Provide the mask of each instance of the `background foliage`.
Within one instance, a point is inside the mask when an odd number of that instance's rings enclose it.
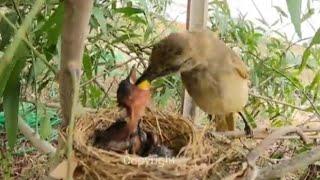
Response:
[[[245,113],[253,126],[259,118],[270,120],[272,125],[277,126],[292,124],[295,110],[310,112],[319,117],[320,105],[319,101],[320,79],[320,53],[318,45],[320,41],[320,29],[304,46],[298,45],[303,53],[297,53],[294,49],[299,42],[293,42],[282,33],[271,30],[273,26],[280,23],[283,18],[290,18],[297,34],[301,35],[301,23],[319,11],[319,8],[309,6],[305,9],[301,9],[301,0],[287,0],[288,11],[284,10],[279,7],[274,7],[279,13],[279,19],[272,24],[268,24],[261,18],[262,26],[256,26],[244,17],[232,20],[226,0],[211,0],[209,7],[211,29],[218,32],[219,37],[223,40],[238,53],[250,68],[251,72],[251,95]],[[7,141],[1,143],[8,143],[12,150],[16,141],[18,113],[19,107],[23,109],[22,102],[27,102],[31,103],[29,111],[35,111],[35,122],[31,124],[43,138],[52,138],[52,121],[48,115],[48,103],[58,103],[57,75],[61,53],[60,47],[61,29],[64,9],[63,2],[56,0],[49,1],[33,0],[22,1],[18,0],[1,0],[0,5],[0,45],[1,67],[7,57],[11,58],[13,63],[4,71],[0,73],[0,110],[4,112],[5,122],[7,129]],[[101,0],[95,1],[90,22],[90,32],[83,59],[83,75],[81,81],[81,102],[83,106],[97,108],[115,106],[115,91],[119,80],[126,76],[131,65],[135,64],[140,72],[147,66],[152,44],[175,29],[174,23],[165,19],[165,10],[172,0],[120,0]],[[182,85],[178,75],[174,75],[157,80],[154,84],[154,100],[156,105],[176,111],[180,110],[181,102]],[[303,82],[300,75],[307,71],[312,72],[313,76],[311,82]],[[16,44],[16,50],[8,53],[10,46],[15,43],[17,37],[21,39],[21,43]],[[23,21],[29,18],[29,23],[24,26]],[[26,32],[17,33],[24,27]],[[36,13],[31,17],[32,8]],[[19,115],[25,117],[21,109]],[[39,9],[33,8],[38,3]],[[277,34],[271,38],[270,34]]]

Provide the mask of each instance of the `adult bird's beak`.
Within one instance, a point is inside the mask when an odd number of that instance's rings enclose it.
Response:
[[[148,81],[150,82],[157,78],[158,77],[159,77],[158,73],[157,73],[154,71],[149,67],[142,73],[142,74],[136,82],[135,84],[137,85],[144,81]]]

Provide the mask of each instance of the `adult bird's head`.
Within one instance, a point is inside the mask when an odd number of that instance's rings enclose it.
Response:
[[[190,44],[190,39],[188,33],[173,33],[168,36],[156,44],[153,47],[148,68],[144,71],[140,78],[136,82],[137,85],[144,81],[148,81],[150,82],[155,79],[173,73],[178,72],[182,72],[187,71],[192,69],[195,65],[191,57],[192,51]]]

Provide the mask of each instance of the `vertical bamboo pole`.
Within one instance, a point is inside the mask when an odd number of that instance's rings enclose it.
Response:
[[[92,0],[65,0],[65,11],[64,18],[62,35],[61,54],[61,61],[60,72],[59,77],[60,99],[63,121],[63,126],[67,126],[70,120],[73,103],[73,97],[76,91],[73,86],[74,84],[72,74],[76,75],[76,81],[80,81],[81,70],[84,47],[84,42],[87,36],[89,28],[89,20],[91,13],[93,2]]]
[[[208,15],[208,0],[188,0],[187,13],[187,20],[186,24],[187,26],[187,30],[192,31],[200,31],[206,28],[207,21]],[[183,116],[195,120],[196,112],[196,108],[197,110],[195,103],[190,96],[187,91],[184,91],[183,110]]]
[[[66,127],[68,125],[67,149],[66,153],[68,158],[66,179],[70,180],[73,179],[73,172],[71,167],[72,161],[73,152],[72,148],[73,142],[73,134],[76,106],[78,106],[79,85],[80,81],[82,61],[85,43],[89,29],[89,21],[93,4],[93,0],[65,0],[65,10],[62,34],[61,54],[61,62],[59,78],[60,99],[63,121],[62,127]],[[64,148],[60,143],[59,148]]]

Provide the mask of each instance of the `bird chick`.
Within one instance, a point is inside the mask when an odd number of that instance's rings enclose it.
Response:
[[[148,104],[150,100],[150,94],[149,89],[150,85],[143,83],[139,85],[135,85],[136,78],[134,66],[130,72],[127,78],[121,81],[118,88],[117,93],[117,97],[118,105],[126,109],[129,120],[125,121],[123,117],[119,119],[108,128],[105,130],[100,130],[95,133],[96,135],[94,142],[94,146],[108,150],[112,150],[118,152],[123,152],[129,149],[129,153],[135,154],[139,154],[139,153],[146,138],[143,132],[140,127],[140,119],[144,112],[145,108]]]
[[[220,40],[216,38],[213,32],[205,30],[200,32],[190,32],[172,33],[154,46],[151,53],[149,65],[140,78],[135,82],[138,84],[144,81],[151,81],[157,78],[173,73],[177,72],[181,74],[182,81],[186,89],[195,102],[201,109],[209,114],[215,114],[216,126],[217,131],[221,131],[234,130],[234,113],[240,112],[247,102],[248,98],[248,92],[249,74],[248,69],[242,60],[229,48]]]
[[[125,108],[130,119],[128,123],[129,132],[132,133],[136,132],[138,126],[137,126],[140,119],[143,115],[146,107],[149,104],[151,95],[150,94],[150,84],[146,84],[143,82],[137,85],[134,84],[136,80],[135,68],[133,67],[130,72],[129,76],[124,80],[120,82],[117,92],[117,100],[119,107],[123,107]]]

